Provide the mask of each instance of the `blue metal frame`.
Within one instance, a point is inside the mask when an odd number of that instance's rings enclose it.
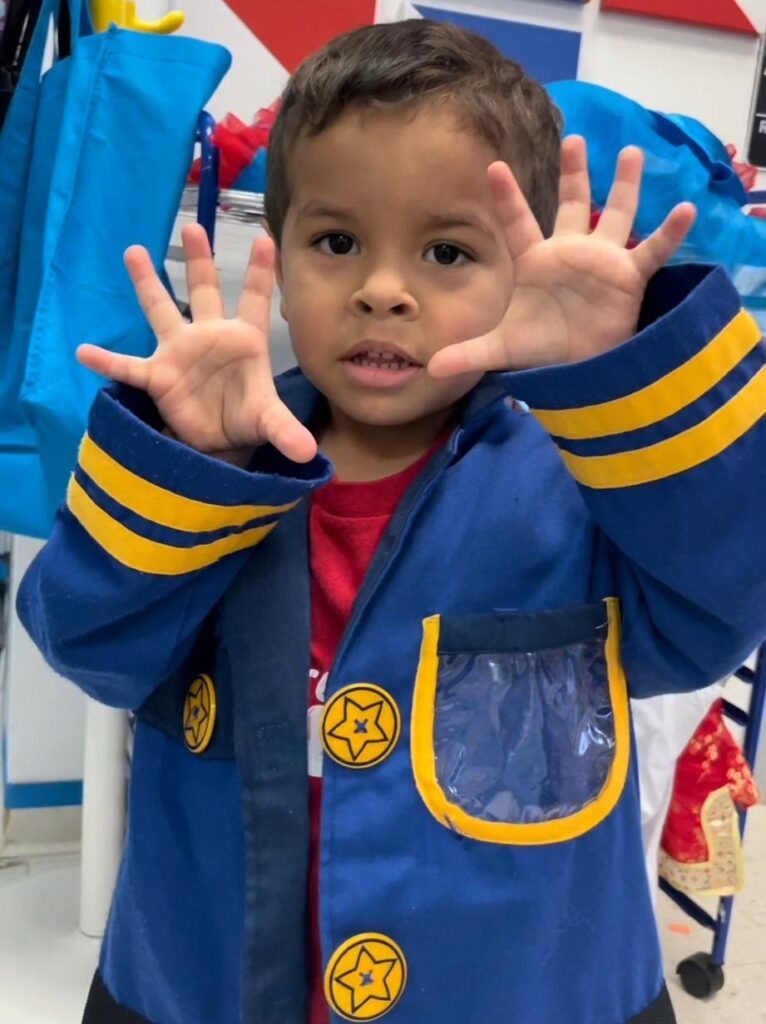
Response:
[[[218,196],[220,152],[213,142],[213,138],[216,122],[208,112],[204,111],[199,116],[197,138],[200,143],[202,151],[197,220],[205,228],[212,252],[214,252],[216,217]]]

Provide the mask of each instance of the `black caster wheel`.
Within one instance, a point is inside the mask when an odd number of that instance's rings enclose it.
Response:
[[[711,954],[704,952],[699,952],[680,962],[677,968],[677,973],[680,977],[681,983],[685,991],[694,997],[700,999],[705,999],[712,996],[723,988],[725,979],[724,972],[721,966],[714,963]]]

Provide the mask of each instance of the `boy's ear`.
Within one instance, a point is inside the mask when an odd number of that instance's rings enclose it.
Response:
[[[286,302],[286,298],[283,285],[284,278],[281,255],[277,247],[276,253],[275,268],[275,277],[280,290],[280,313],[283,319],[287,322],[288,318]]]
[[[275,245],[275,264],[274,269],[276,280],[280,290],[280,313],[284,320],[288,320],[286,308],[286,303],[283,285],[284,277],[281,251],[277,242],[268,226],[267,230]]]

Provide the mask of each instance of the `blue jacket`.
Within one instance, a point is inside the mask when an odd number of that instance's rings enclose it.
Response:
[[[722,270],[686,265],[657,275],[649,288],[637,337],[589,362],[486,377],[466,401],[460,424],[404,497],[373,560],[335,660],[327,688],[320,925],[333,1021],[386,1019],[393,1024],[621,1024],[628,1021],[670,1021],[643,857],[627,697],[705,686],[742,662],[766,633],[766,427],[766,361],[758,330]],[[101,976],[114,1002],[157,1024],[304,1024],[306,992],[307,752],[306,723],[310,623],[306,497],[332,475],[324,457],[302,467],[263,447],[245,471],[208,458],[161,435],[156,411],[144,394],[113,386],[96,399],[65,509],[21,587],[18,613],[54,668],[101,701],[137,711],[128,836],[101,962]],[[278,380],[283,399],[308,424],[323,413],[323,401],[298,370]]]

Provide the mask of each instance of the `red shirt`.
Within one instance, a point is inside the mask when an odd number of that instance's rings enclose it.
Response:
[[[329,1024],[328,1009],[324,998],[322,960],[319,932],[319,855],[321,827],[322,751],[320,727],[327,678],[358,592],[376,549],[400,500],[443,439],[437,445],[406,470],[381,480],[363,483],[344,483],[334,480],[314,495],[310,515],[310,548],[312,617],[308,725],[309,738],[310,842],[309,908],[311,973],[310,1024]]]

